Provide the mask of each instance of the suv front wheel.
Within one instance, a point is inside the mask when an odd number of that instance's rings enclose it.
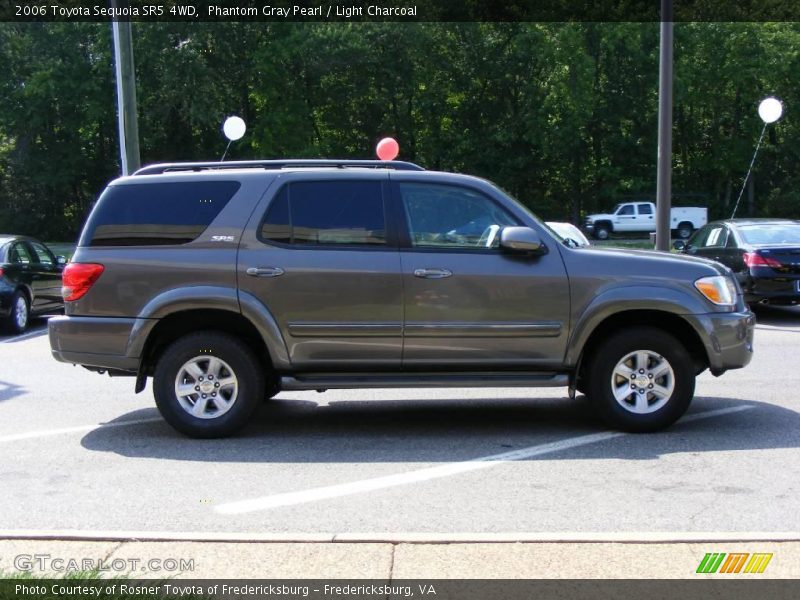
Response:
[[[587,394],[602,416],[612,427],[631,432],[648,432],[660,430],[672,424],[686,412],[694,395],[695,373],[690,356],[679,340],[660,329],[649,327],[641,327],[617,333],[601,343],[594,353],[588,371]]]
[[[198,438],[215,438],[230,435],[244,426],[264,396],[265,384],[263,369],[251,349],[238,338],[220,332],[208,331],[187,335],[172,343],[161,355],[155,369],[153,387],[156,404],[164,419],[177,430],[188,436]]]

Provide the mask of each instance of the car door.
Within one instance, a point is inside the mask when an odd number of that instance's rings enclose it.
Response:
[[[332,176],[289,173],[280,175],[256,210],[254,227],[248,227],[240,247],[238,263],[239,290],[257,297],[274,316],[283,334],[293,368],[302,371],[323,371],[332,369],[365,370],[399,370],[402,350],[402,286],[399,254],[391,224],[387,222],[385,202],[388,180],[386,172],[365,172]]]
[[[417,182],[411,174],[391,174],[393,195],[402,225],[401,248],[405,308],[403,358],[404,369],[465,369],[488,370],[515,367],[554,367],[562,363],[568,334],[569,290],[563,261],[556,247],[541,257],[514,255],[501,251],[499,241],[504,226],[530,225],[485,190],[448,183]]]
[[[635,205],[633,204],[627,204],[620,207],[614,217],[614,230],[620,232],[627,232],[635,229],[636,218]]]
[[[656,229],[655,219],[653,213],[653,208],[651,204],[647,203],[639,203],[637,206],[638,215],[637,224],[637,231],[655,231]]]
[[[38,305],[41,301],[37,296],[34,281],[34,269],[33,267],[34,259],[32,250],[22,241],[17,241],[12,244],[8,252],[8,259],[10,264],[9,273],[6,275],[11,279],[19,286],[27,290],[33,301],[31,308]]]
[[[708,227],[706,235],[697,239],[697,245],[693,247],[694,255],[720,262],[725,262],[725,248],[728,237],[728,230],[721,222]]]
[[[33,285],[38,301],[37,310],[55,309],[63,304],[61,289],[62,280],[61,275],[63,267],[58,264],[53,254],[41,243],[30,241],[26,243],[33,257],[34,261],[31,266],[33,277]]]

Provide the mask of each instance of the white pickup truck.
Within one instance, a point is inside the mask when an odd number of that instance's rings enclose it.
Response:
[[[612,232],[654,232],[656,228],[656,208],[653,202],[625,202],[617,205],[610,214],[595,214],[587,216],[585,224],[586,230],[596,238],[602,240],[607,239]],[[671,209],[670,228],[681,239],[688,239],[694,231],[707,224],[707,207],[676,207]]]

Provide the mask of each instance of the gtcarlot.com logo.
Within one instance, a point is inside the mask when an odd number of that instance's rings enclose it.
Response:
[[[764,572],[773,556],[771,553],[706,553],[704,557],[697,568],[696,573],[709,574],[759,574]]]
[[[194,559],[174,558],[153,558],[147,559],[129,558],[100,559],[91,557],[75,558],[54,557],[50,554],[21,554],[14,557],[13,565],[16,570],[28,572],[35,571],[45,571],[61,573],[68,572],[113,572],[120,573],[143,572],[192,572],[195,568]]]

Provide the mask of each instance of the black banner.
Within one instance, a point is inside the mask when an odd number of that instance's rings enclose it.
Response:
[[[788,600],[797,598],[800,587],[798,580],[771,580],[750,576],[720,579],[699,575],[697,580],[383,580],[174,580],[119,579],[97,580],[63,579],[0,579],[0,600],[82,600],[179,598],[183,600],[205,598],[223,600],[299,600],[309,598],[313,600],[402,600],[406,598],[448,600],[637,600],[643,598],[650,600]]]
[[[192,21],[219,22],[391,22],[506,22],[517,21],[540,22],[654,22],[660,20],[660,2],[655,0],[507,0],[498,2],[485,0],[187,0],[0,0],[0,21],[21,22],[54,21],[64,22],[126,20],[145,22]],[[678,22],[701,21],[800,21],[800,1],[792,0],[674,0],[674,20]]]

